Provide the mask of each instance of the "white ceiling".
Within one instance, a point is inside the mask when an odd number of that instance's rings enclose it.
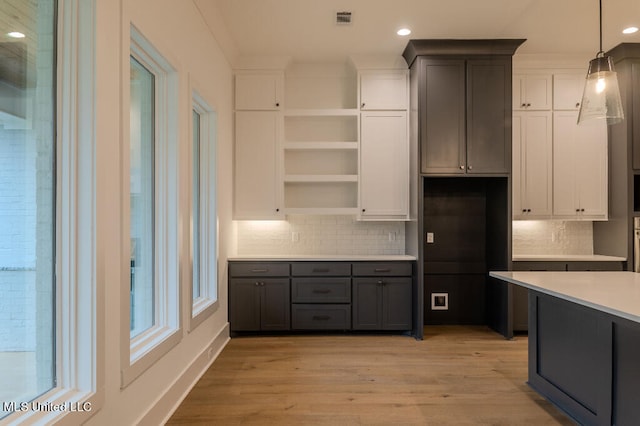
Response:
[[[234,56],[267,55],[285,56],[303,62],[334,61],[353,55],[401,55],[409,39],[452,38],[524,38],[528,40],[518,49],[517,54],[578,54],[593,57],[598,50],[598,0],[300,0],[194,0],[212,30],[227,53]],[[640,0],[603,0],[603,46],[606,51],[621,42],[640,42],[640,33],[628,36],[621,34],[623,28],[630,25],[640,26]],[[352,11],[353,23],[349,26],[335,25],[335,14],[339,11]],[[411,28],[412,34],[408,37],[396,36],[396,30],[405,26]],[[225,35],[219,30],[226,26]]]

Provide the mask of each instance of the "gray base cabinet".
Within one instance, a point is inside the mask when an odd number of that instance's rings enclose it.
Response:
[[[231,331],[285,331],[291,329],[290,312],[290,290],[289,265],[277,263],[243,263],[230,265],[229,296],[229,318]]]
[[[231,332],[294,331],[334,330],[339,331],[360,330],[383,331],[411,331],[413,326],[414,282],[414,262],[408,261],[380,262],[355,262],[333,261],[311,262],[257,262],[229,261],[229,319]]]
[[[412,309],[413,293],[412,271],[411,264],[373,263],[354,264],[352,318],[354,330],[411,330],[413,315]]]

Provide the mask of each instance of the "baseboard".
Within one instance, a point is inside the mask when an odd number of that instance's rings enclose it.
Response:
[[[227,323],[214,338],[172,384],[163,395],[158,398],[152,408],[143,415],[136,424],[144,426],[145,425],[155,426],[166,423],[191,390],[219,355],[229,340],[229,324]]]

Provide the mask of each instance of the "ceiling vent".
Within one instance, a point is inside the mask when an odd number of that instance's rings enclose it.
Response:
[[[336,24],[339,25],[348,25],[352,23],[352,13],[347,11],[336,12]]]

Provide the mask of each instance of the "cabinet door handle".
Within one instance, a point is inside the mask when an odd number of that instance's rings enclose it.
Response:
[[[254,273],[265,273],[269,272],[269,269],[252,269],[251,272]]]
[[[580,102],[577,102],[575,105],[576,109],[577,108],[580,106]]]
[[[388,268],[375,268],[374,271],[377,272],[389,272],[392,271]]]
[[[527,103],[527,105],[525,106],[530,107],[531,105],[531,103]]]
[[[331,317],[327,315],[314,315],[312,318],[312,320],[316,320],[321,321],[321,320],[325,321],[331,319]]]
[[[583,208],[579,211],[583,212],[586,210]]]
[[[275,106],[278,107],[280,106],[279,102],[276,102]]]
[[[460,169],[463,170],[465,169],[464,165],[460,165]]]
[[[361,105],[362,109],[363,108],[365,107],[365,103],[363,102]]]
[[[329,289],[314,289],[312,292],[315,294],[327,294],[331,292],[331,290]]]
[[[472,166],[468,166],[468,169],[471,170],[474,168]]]
[[[522,107],[526,107],[526,103],[522,103],[521,106]]]
[[[379,285],[385,285],[385,282],[381,280],[378,280],[377,283]]]
[[[522,212],[525,213],[528,211],[526,209],[522,209]]]

